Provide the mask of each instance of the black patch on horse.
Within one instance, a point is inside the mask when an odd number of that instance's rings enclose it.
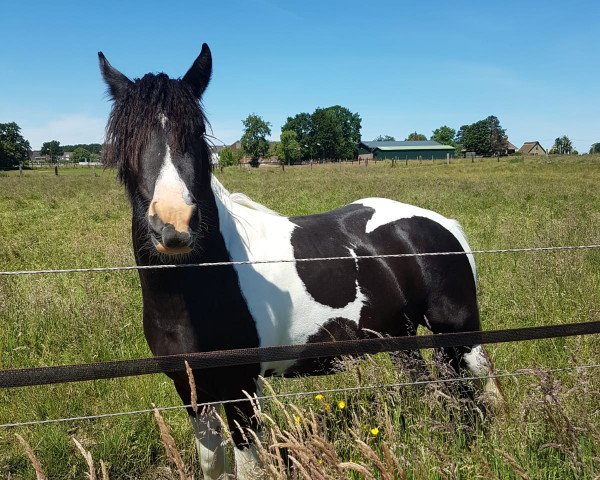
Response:
[[[359,239],[356,233],[365,231],[367,221],[372,217],[374,210],[357,204],[351,204],[330,212],[303,217],[293,217],[289,220],[297,226],[292,235],[291,241],[294,251],[295,258],[351,257],[350,249],[354,250],[358,247]],[[315,301],[333,308],[342,308],[355,300],[357,292],[358,269],[355,261],[349,260],[333,260],[331,261],[305,262],[296,263],[297,271],[308,292]]]
[[[319,328],[318,332],[312,335],[308,338],[306,343],[332,342],[346,340],[354,340],[366,337],[359,329],[356,323],[346,318],[338,317],[330,319]],[[285,371],[284,377],[293,377],[309,375],[324,375],[336,372],[341,370],[342,365],[338,357],[320,357],[322,358],[306,359],[297,362]]]

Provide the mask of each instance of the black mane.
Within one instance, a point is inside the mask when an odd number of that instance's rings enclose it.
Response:
[[[167,116],[170,133],[170,147],[173,152],[188,153],[201,162],[202,179],[209,178],[211,165],[208,145],[204,137],[207,122],[204,112],[191,87],[186,83],[177,79],[171,79],[164,73],[146,75],[140,79],[136,79],[121,98],[113,98],[114,104],[107,124],[103,160],[105,166],[117,166],[119,179],[125,184],[139,173],[142,151],[149,141],[151,133],[161,127],[160,120],[161,114]]]

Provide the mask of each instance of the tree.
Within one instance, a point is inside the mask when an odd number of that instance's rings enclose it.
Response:
[[[277,146],[276,153],[282,166],[286,163],[289,165],[299,159],[301,151],[300,149],[300,145],[297,140],[297,135],[295,131],[291,130],[283,130],[280,137],[280,142]]]
[[[250,156],[251,160],[250,165],[254,167],[258,167],[260,158],[266,155],[269,150],[269,143],[266,139],[266,137],[271,135],[270,123],[265,121],[259,116],[255,114],[250,114],[246,119],[242,121],[244,128],[244,132],[241,139],[242,148],[246,154]]]
[[[589,152],[590,154],[599,153],[600,153],[600,142],[599,142],[591,145]]]
[[[420,134],[415,131],[415,132],[409,134],[407,138],[406,137],[406,141],[426,141],[427,139],[426,135]]]
[[[29,142],[20,134],[20,127],[14,122],[8,123],[0,123],[0,168],[12,168],[16,167],[21,163],[27,160],[30,150],[31,150]]]
[[[358,153],[358,145],[361,139],[360,131],[361,129],[361,116],[357,113],[353,113],[345,107],[337,105],[326,108],[333,116],[342,133],[341,141],[334,150],[329,158],[342,159],[352,159],[356,157]]]
[[[490,138],[491,152],[492,155],[498,155],[505,154],[507,150],[508,146],[508,138],[504,130],[501,126],[498,118],[494,116],[490,116],[485,119],[488,126]]]
[[[229,147],[224,147],[219,154],[219,166],[223,167],[239,165],[241,158],[242,154],[242,150],[233,150]]]
[[[90,162],[92,157],[92,153],[85,148],[83,147],[78,147],[73,150],[73,152],[71,158],[73,163],[86,162]]]
[[[555,142],[551,149],[550,148],[549,154],[569,155],[573,153],[573,146],[571,141],[568,136],[564,135],[555,139]]]
[[[77,148],[81,147],[85,149],[89,152],[94,155],[99,155],[101,151],[102,144],[94,143],[92,144],[84,144],[66,145],[62,145],[61,148],[63,152],[74,152]]]
[[[456,138],[457,143],[461,144],[464,150],[476,152],[479,155],[489,156],[502,154],[506,151],[508,144],[508,139],[496,116],[490,116],[485,119],[469,125],[463,125],[457,133]]]
[[[282,127],[282,132],[288,130],[294,131],[296,134],[296,139],[301,149],[300,156],[301,160],[307,160],[311,158],[312,150],[311,151],[313,127],[311,114],[307,113],[300,113],[292,117],[288,117],[286,122]]]
[[[325,108],[317,108],[312,114],[300,113],[293,117],[289,116],[281,131],[291,130],[297,133],[296,139],[300,148],[300,159],[305,160],[316,157],[321,158],[347,159],[356,157],[360,140],[361,119],[358,113],[353,113],[348,109],[338,105]]]
[[[388,135],[380,135],[373,140],[373,141],[377,142],[388,141],[395,141],[395,137]]]
[[[63,151],[60,146],[60,142],[56,140],[53,140],[48,142],[43,143],[41,150],[41,155],[48,155],[51,163],[56,163],[58,156],[62,155]]]
[[[317,108],[312,115],[313,127],[312,143],[313,151],[319,159],[330,158],[336,158],[338,153],[338,148],[344,142],[342,127],[337,121],[334,112],[328,109]]]
[[[431,140],[439,143],[445,145],[450,145],[456,147],[456,143],[455,139],[456,135],[456,130],[445,125],[438,128],[432,132]]]

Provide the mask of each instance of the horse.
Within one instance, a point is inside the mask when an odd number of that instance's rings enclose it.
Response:
[[[200,53],[184,76],[175,80],[160,72],[132,80],[111,66],[102,52],[98,53],[101,73],[112,101],[103,151],[105,165],[114,166],[131,202],[133,249],[138,266],[264,260],[297,259],[346,256],[345,261],[237,264],[208,268],[138,269],[142,289],[144,333],[153,356],[364,338],[371,332],[387,336],[415,335],[418,326],[424,326],[435,334],[481,330],[476,294],[476,266],[465,235],[457,222],[425,209],[382,198],[365,198],[325,213],[291,217],[279,215],[242,194],[230,193],[212,173],[206,116],[200,102],[212,76],[212,57],[209,47],[203,43]],[[197,402],[221,402],[259,394],[258,376],[278,375],[289,376],[329,373],[327,362],[289,360],[195,371]],[[250,401],[223,405],[233,439],[237,479],[251,478],[258,463],[257,450],[248,431],[259,432],[260,426]],[[219,420],[215,408],[196,413],[188,408],[204,479],[217,479],[227,468]],[[488,376],[493,366],[482,345],[444,349],[454,371]],[[190,383],[185,372],[168,373],[185,405],[191,401]],[[465,255],[388,257],[360,261],[360,256],[459,251]],[[501,394],[494,380],[488,380],[484,390],[500,399]],[[420,353],[412,352],[412,358],[422,365]]]

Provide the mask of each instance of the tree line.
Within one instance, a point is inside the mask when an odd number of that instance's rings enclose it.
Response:
[[[225,166],[239,163],[242,156],[247,155],[250,159],[250,166],[258,166],[259,159],[268,156],[276,156],[282,165],[315,159],[351,159],[356,158],[360,141],[361,119],[360,114],[351,112],[348,108],[338,105],[322,108],[318,108],[312,113],[300,113],[292,117],[288,117],[281,129],[280,142],[271,145],[266,138],[271,135],[271,124],[258,115],[253,113],[242,121],[244,127],[241,143],[242,149],[237,151],[227,147],[220,152],[220,163]]]
[[[461,126],[458,131],[445,125],[433,131],[429,139],[444,145],[450,145],[456,148],[457,154],[463,152],[473,152],[477,155],[486,156],[493,156],[505,154],[508,150],[509,145],[508,138],[497,117],[492,115],[471,124]],[[566,135],[556,138],[553,145],[548,152],[549,154],[568,155],[576,155],[580,153],[574,149],[571,139]],[[407,136],[405,141],[428,140],[426,136],[415,131]],[[373,141],[396,141],[395,137],[390,135],[379,135]],[[600,142],[592,144],[589,150],[589,154],[600,153]]]
[[[25,139],[21,133],[21,129],[16,122],[9,122],[7,123],[0,123],[0,169],[7,169],[16,168],[28,161],[31,155],[32,151],[29,141]],[[87,144],[61,145],[59,141],[55,140],[50,141],[44,142],[40,151],[40,155],[47,156],[50,162],[55,164],[62,155],[66,152],[71,152],[70,160],[74,163],[86,161],[99,161],[102,145],[98,143]]]
[[[240,151],[226,146],[220,153],[220,164],[224,166],[239,164],[243,155],[248,155],[251,165],[258,166],[259,159],[269,156],[276,156],[282,165],[315,159],[356,159],[361,138],[361,116],[338,104],[325,108],[317,108],[313,113],[301,113],[288,117],[281,130],[280,141],[276,143],[266,140],[271,134],[271,124],[256,114],[251,114],[242,121],[244,127]],[[490,156],[504,154],[508,148],[508,138],[497,117],[491,115],[484,119],[461,127],[457,130],[445,125],[433,130],[430,140],[455,147],[458,155],[462,151],[473,152],[477,155]],[[15,168],[29,160],[31,152],[30,143],[22,136],[20,127],[14,122],[0,123],[0,169]],[[99,160],[102,146],[98,143],[67,145],[62,145],[56,139],[43,143],[40,154],[47,156],[51,163],[56,163],[65,152],[71,152],[70,160],[75,163]],[[578,154],[568,136],[564,135],[556,139],[548,154],[564,155]],[[415,131],[406,136],[406,140],[427,140],[427,136]],[[379,135],[374,141],[395,141],[396,137],[389,135]],[[589,153],[600,153],[600,141],[591,145]]]

